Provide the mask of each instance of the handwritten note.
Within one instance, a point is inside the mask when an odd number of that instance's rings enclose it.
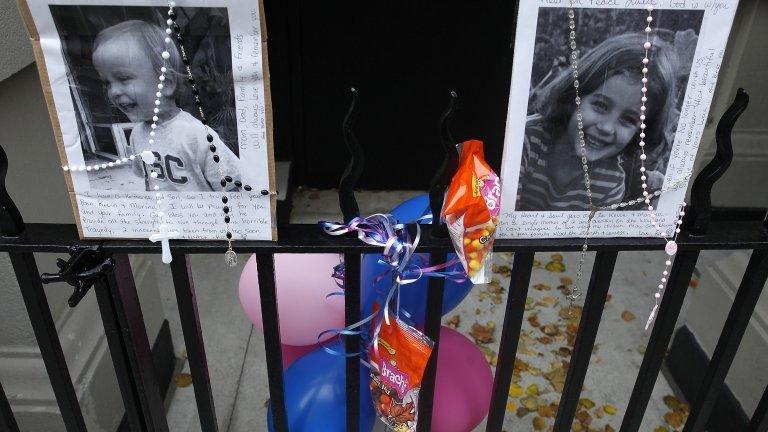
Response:
[[[680,114],[664,180],[665,188],[673,184],[683,184],[692,171],[701,138],[708,121],[710,108],[738,0],[572,0],[575,8],[630,9],[644,9],[650,4],[662,13],[666,10],[703,10],[704,16],[701,28],[696,31],[698,37],[684,99],[680,107]],[[571,0],[522,0],[520,5],[508,118],[502,169],[502,211],[498,234],[500,238],[527,238],[582,237],[586,235],[588,212],[514,212],[517,195],[523,140],[527,113],[525,105],[518,101],[527,100],[531,84],[530,80],[537,29],[529,23],[536,22],[539,8],[566,8]],[[655,234],[647,211],[598,211],[590,227],[590,237],[618,237],[651,236]],[[656,209],[658,223],[670,233],[674,228],[679,205],[685,198],[685,187],[662,193]]]
[[[159,224],[156,217],[158,208],[153,196],[145,193],[123,194],[100,192],[77,195],[83,233],[87,237],[122,238],[145,238],[157,232]],[[167,203],[163,205],[166,221],[186,239],[223,239],[227,229],[223,219],[222,206],[220,194],[202,193],[181,193],[163,192]],[[235,239],[245,239],[254,240],[271,238],[270,209],[269,199],[259,194],[229,193],[230,221],[229,228]]]

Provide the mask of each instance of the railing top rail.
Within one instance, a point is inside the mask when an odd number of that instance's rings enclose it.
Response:
[[[19,238],[0,237],[0,252],[67,252],[72,244],[99,244],[104,252],[148,254],[161,253],[160,245],[144,240],[79,240],[74,224],[26,224],[26,233]],[[380,252],[381,248],[365,244],[354,237],[326,235],[316,224],[292,224],[279,229],[278,241],[238,241],[232,244],[236,252],[289,253],[309,253]],[[701,236],[690,236],[684,231],[678,239],[679,250],[735,250],[768,249],[768,232],[762,220],[746,220],[742,218],[725,219],[715,212],[708,234]],[[560,239],[529,239],[495,240],[494,250],[500,252],[525,251],[576,251],[582,248],[583,238],[564,238]],[[662,250],[665,242],[657,238],[590,238],[589,251],[621,251]],[[179,240],[172,242],[172,251],[191,254],[222,253],[226,248],[226,241],[205,241]],[[431,226],[424,225],[419,248],[420,253],[453,249],[450,239],[431,236]]]

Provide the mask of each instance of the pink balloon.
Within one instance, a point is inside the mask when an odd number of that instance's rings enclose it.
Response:
[[[282,347],[282,355],[283,369],[286,370],[294,361],[303,356],[303,355],[312,351],[319,347],[319,345],[315,344],[303,346],[295,346],[283,344]]]
[[[328,329],[344,327],[344,296],[325,297],[330,293],[341,290],[331,277],[333,267],[339,263],[339,256],[335,254],[275,254],[275,277],[280,325],[281,342],[286,345],[301,346],[317,344],[318,334]],[[245,265],[239,281],[239,294],[241,305],[257,329],[263,331],[256,260],[253,255]],[[327,334],[322,340],[330,339],[334,334]]]
[[[432,431],[447,432],[470,432],[485,418],[488,413],[493,383],[493,375],[490,367],[482,353],[471,340],[458,332],[443,326],[441,329],[438,356],[432,420]]]

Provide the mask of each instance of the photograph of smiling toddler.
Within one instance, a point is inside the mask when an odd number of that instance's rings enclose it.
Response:
[[[221,190],[219,170],[238,180],[240,176],[227,10],[214,8],[176,8],[177,19],[183,38],[180,42],[173,34],[166,43],[165,7],[75,6],[53,5],[51,10],[61,41],[77,115],[81,146],[87,164],[107,163],[135,155],[133,164],[88,173],[91,188],[101,190],[148,190],[156,184],[161,190],[185,192]],[[191,87],[178,43],[184,44],[196,84],[197,95]],[[159,175],[149,183],[149,169],[138,155],[149,149],[156,155],[151,168]],[[150,136],[153,119],[157,125],[154,136]],[[217,147],[216,161],[208,146]],[[159,80],[164,63],[166,68],[163,82]],[[164,61],[161,55],[165,50],[171,55]],[[195,102],[195,96],[202,101],[200,109]]]
[[[661,10],[656,13],[648,66],[647,116],[644,143],[647,157],[645,179],[640,179],[640,107],[642,68],[646,36],[641,25],[647,12],[635,9],[576,9],[577,37],[580,105],[593,205],[603,207],[641,197],[641,183],[646,183],[650,193],[662,187],[703,17],[703,11]],[[532,74],[515,211],[560,211],[589,210],[578,133],[574,83],[570,65],[569,28],[566,8],[540,8],[538,17]],[[638,209],[631,205],[620,209]]]

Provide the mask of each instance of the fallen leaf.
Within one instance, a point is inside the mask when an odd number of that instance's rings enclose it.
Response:
[[[585,410],[581,410],[576,413],[576,417],[583,426],[588,427],[591,423],[592,422],[592,418],[590,414]]]
[[[612,294],[607,294],[606,298],[606,302],[610,302],[612,298]]]
[[[660,426],[656,428],[655,428],[653,432],[670,432],[669,429],[664,426]]]
[[[525,393],[530,396],[538,396],[539,394],[539,390],[538,385],[534,384],[531,384],[526,388]]]
[[[505,265],[499,265],[493,264],[492,267],[492,272],[506,277],[510,277],[511,275],[511,269],[509,266]]]
[[[577,305],[573,305],[575,307],[571,308],[571,312],[569,316],[569,309],[567,306],[562,308],[561,309],[558,314],[559,317],[565,320],[579,320],[581,316],[582,312],[582,307]]]
[[[675,429],[680,428],[683,424],[683,418],[679,413],[675,412],[668,412],[664,414],[664,418],[667,424]]]
[[[535,300],[531,297],[527,297],[526,300],[525,309],[526,311],[531,310],[534,308],[535,304]]]
[[[468,333],[475,339],[475,343],[486,344],[494,341],[495,322],[487,322],[485,326],[477,322],[475,322],[472,327],[471,331]]]
[[[562,255],[558,253],[555,253],[551,255],[551,260],[557,262],[561,262],[563,261],[563,257]]]
[[[544,430],[547,426],[547,424],[544,418],[538,417],[534,417],[532,423],[534,430],[539,431]]]
[[[680,406],[681,403],[679,399],[672,395],[667,395],[663,397],[663,401],[668,408],[674,411],[678,410]]]
[[[602,408],[603,408],[604,412],[610,415],[615,415],[617,412],[617,408],[613,405],[609,404],[605,404]]]
[[[475,313],[475,315],[480,315],[481,313],[482,312],[480,308],[476,308]]]
[[[508,396],[516,398],[522,396],[524,393],[524,389],[518,384],[514,383],[510,385],[510,390],[509,388]]]
[[[604,417],[605,413],[602,407],[598,407],[598,408],[594,410],[594,414],[596,418],[601,419]]]
[[[572,278],[565,276],[563,277],[561,277],[560,280],[561,284],[566,285],[571,285],[573,282]]]
[[[185,348],[181,353],[181,359],[187,359],[188,357],[187,351]]]
[[[525,407],[526,409],[530,411],[534,411],[538,410],[539,404],[538,397],[534,396],[527,396],[520,399],[520,401],[521,405]]]
[[[486,359],[486,360],[489,364],[490,365],[495,367],[497,363],[498,357],[497,353],[490,348],[484,345],[477,345],[478,347],[484,355]]]
[[[189,387],[192,383],[192,377],[190,374],[186,373],[179,373],[175,378],[175,382],[177,387],[182,388]]]
[[[501,304],[503,300],[502,299],[501,295],[497,294],[493,294],[492,296],[491,294],[491,302],[496,305]]]
[[[540,327],[540,324],[538,320],[538,313],[534,313],[536,314],[529,315],[527,319],[529,323],[532,327],[536,328]]]
[[[571,430],[573,432],[585,432],[588,430],[583,426],[582,426],[580,422],[576,421],[573,422]]]
[[[579,405],[584,408],[588,410],[594,408],[595,404],[593,401],[587,398],[581,398],[579,401]]]
[[[553,363],[551,370],[542,375],[547,379],[554,390],[561,393],[563,391],[565,380],[567,373],[567,368],[563,367],[563,363]]]
[[[505,291],[499,280],[494,278],[488,284],[488,291],[493,294],[501,294]]]
[[[636,348],[636,349],[640,354],[644,355],[646,351],[646,345],[638,345]]]
[[[698,279],[694,278],[692,278],[689,283],[689,286],[694,289],[698,287],[699,283]]]
[[[540,291],[547,291],[551,290],[551,286],[542,283],[538,283],[534,285],[533,284],[533,288]]]
[[[547,336],[542,336],[536,339],[542,344],[546,344],[544,345],[550,344],[554,341],[553,340],[551,337]]]
[[[541,261],[537,260],[534,260],[532,266],[534,269],[541,268]]]
[[[509,401],[507,404],[507,410],[511,412],[515,412],[516,408],[516,405],[514,401]]]
[[[542,332],[548,336],[554,336],[560,334],[560,330],[558,326],[554,324],[547,324],[540,328]]]
[[[636,317],[633,313],[627,310],[624,310],[621,315],[621,317],[625,322],[629,322],[635,319]]]
[[[560,261],[550,261],[545,265],[545,269],[551,272],[565,272],[566,270],[566,266]]]
[[[615,429],[610,426],[611,425],[606,424],[604,430],[604,432],[615,432]]]
[[[459,314],[452,316],[446,323],[447,326],[454,329],[458,329],[459,325],[460,327],[461,318]]]
[[[570,357],[571,353],[571,352],[570,348],[566,347],[559,347],[554,353],[557,355],[565,357]]]
[[[558,304],[559,300],[555,297],[551,296],[545,296],[539,301],[544,305],[550,307],[552,307]]]
[[[531,412],[524,407],[519,407],[516,413],[517,417],[520,418],[522,418]]]

